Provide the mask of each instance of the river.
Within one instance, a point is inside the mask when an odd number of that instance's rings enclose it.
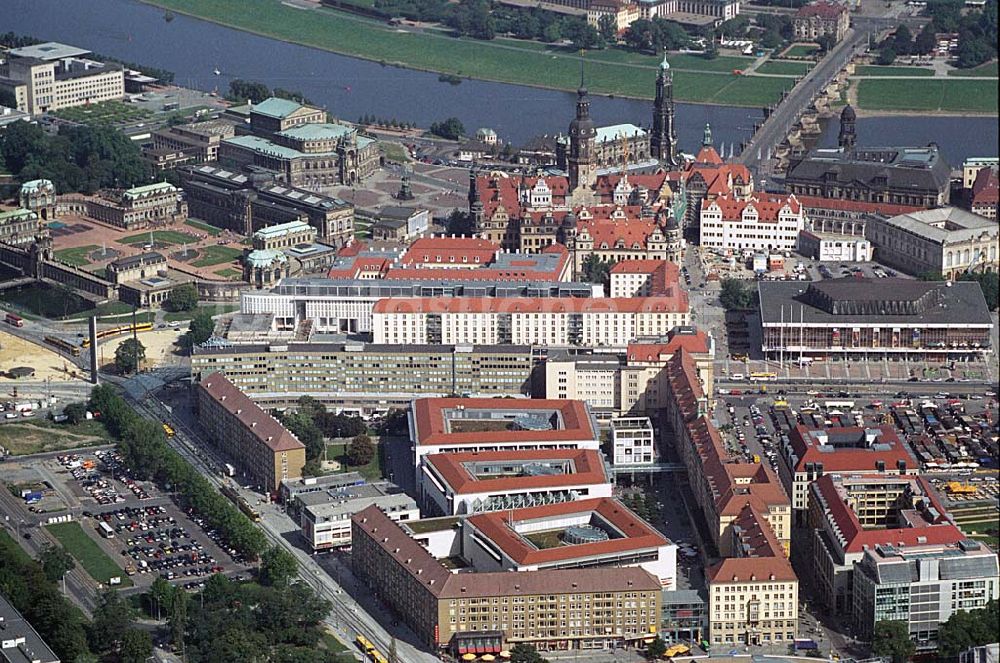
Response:
[[[178,85],[225,92],[231,79],[240,78],[298,91],[327,108],[333,116],[353,121],[365,114],[425,125],[456,115],[468,129],[491,127],[504,139],[518,145],[539,134],[565,132],[574,111],[574,94],[507,84],[466,80],[457,85],[439,82],[436,74],[397,68],[253,35],[182,15],[166,22],[163,10],[131,0],[0,0],[0,30],[68,43],[114,57],[174,71]],[[859,143],[922,145],[936,140],[951,164],[959,164],[967,156],[997,155],[996,118],[909,117],[905,118],[863,118],[858,120]],[[762,116],[759,109],[678,103],[676,110],[678,138],[683,151],[697,151],[705,123],[711,123],[716,145],[730,145],[745,140],[754,121]],[[651,119],[651,102],[597,97],[592,99],[592,115],[599,124],[631,123],[649,126]],[[836,121],[824,133],[823,141],[835,140]]]

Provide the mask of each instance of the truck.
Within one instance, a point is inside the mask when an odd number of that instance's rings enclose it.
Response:
[[[234,477],[236,473],[235,467],[229,463],[225,463],[224,466],[226,476]]]
[[[23,497],[26,504],[33,504],[42,500],[43,494],[41,491],[31,491],[24,494]]]
[[[816,650],[819,648],[817,643],[811,639],[794,639],[794,649],[797,651]]]

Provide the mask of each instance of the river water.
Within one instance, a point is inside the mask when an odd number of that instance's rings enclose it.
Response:
[[[538,134],[564,132],[574,112],[575,94],[506,84],[466,80],[458,85],[438,82],[438,75],[392,67],[254,35],[181,15],[167,23],[163,10],[131,0],[0,0],[0,32],[9,31],[80,46],[102,54],[174,71],[178,85],[225,92],[231,79],[242,78],[301,92],[335,116],[352,121],[365,114],[425,125],[456,115],[469,130],[483,126],[494,128],[503,139],[519,145]],[[859,144],[920,145],[936,140],[953,166],[968,156],[997,155],[998,132],[995,118],[911,117],[903,118],[863,118],[858,121]],[[678,139],[684,152],[697,150],[705,123],[711,123],[716,145],[738,143],[749,136],[749,128],[761,115],[760,109],[689,104],[676,105]],[[599,125],[628,122],[647,126],[651,123],[651,102],[597,97],[592,99],[592,114]],[[835,141],[837,121],[827,127],[821,142]]]

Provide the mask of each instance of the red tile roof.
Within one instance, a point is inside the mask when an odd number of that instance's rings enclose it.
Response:
[[[733,521],[734,531],[740,532],[737,536],[739,544],[738,557],[724,559],[706,568],[706,577],[710,583],[747,582],[754,578],[762,582],[771,580],[782,581],[796,581],[797,577],[785,556],[783,548],[777,539],[768,521],[761,512],[750,506],[745,506]]]
[[[651,297],[617,298],[506,298],[446,297],[387,298],[377,301],[372,312],[378,314],[421,313],[631,313],[684,312],[688,311],[688,294],[677,289],[672,288],[662,295]]]
[[[535,449],[512,450],[503,451],[432,454],[424,456],[423,460],[435,469],[438,475],[455,494],[513,492],[524,489],[561,488],[571,486],[602,484],[610,482],[600,452],[592,449],[559,449],[555,450]],[[478,479],[465,468],[464,463],[492,462],[527,463],[545,461],[572,461],[573,471],[569,473],[531,476],[518,476]]]
[[[998,188],[1000,184],[997,173],[993,168],[983,168],[978,172],[972,187],[972,202],[974,205],[995,204],[998,202]]]
[[[500,249],[499,245],[484,239],[460,237],[428,237],[416,239],[400,260],[403,265],[468,265],[472,268],[476,265],[486,265],[493,261],[495,255]]]
[[[686,353],[699,354],[709,353],[709,338],[706,332],[699,330],[694,334],[676,334],[666,343],[629,343],[627,351],[627,359],[630,364],[634,362],[645,363],[659,363],[664,362],[683,348]]]
[[[607,498],[598,498],[506,511],[488,512],[467,517],[467,524],[473,526],[506,555],[519,565],[538,565],[585,557],[619,554],[635,550],[653,548],[670,544],[665,537],[615,499]],[[597,514],[621,533],[622,537],[591,543],[559,546],[540,550],[511,528],[509,522],[534,521],[535,525],[544,520],[553,520],[553,530],[561,518],[588,513]]]
[[[264,411],[221,373],[213,373],[199,384],[200,389],[218,403],[264,444],[273,451],[278,452],[305,449],[304,445],[275,419]]]
[[[816,17],[826,18],[829,19],[836,18],[847,12],[847,8],[838,3],[821,1],[800,7],[795,16],[801,18]]]
[[[806,463],[823,463],[823,472],[875,472],[878,460],[884,462],[886,471],[896,470],[898,461],[904,461],[910,469],[917,465],[903,446],[897,435],[893,426],[886,425],[878,427],[879,433],[876,443],[882,445],[889,445],[890,449],[860,448],[842,448],[829,451],[821,451],[815,440],[809,433],[812,429],[800,424],[789,433],[789,440],[793,451],[798,459],[794,470],[798,472],[805,472]],[[857,427],[826,429],[827,434],[863,436],[865,429]]]
[[[965,534],[948,520],[944,508],[930,487],[922,477],[891,475],[884,475],[883,481],[904,481],[916,487],[939,514],[935,522],[926,526],[889,529],[865,529],[849,504],[847,494],[841,487],[837,475],[825,474],[813,483],[812,490],[819,494],[825,504],[828,518],[835,525],[842,538],[840,543],[845,553],[859,553],[866,549],[874,549],[875,545],[886,544],[896,546],[936,545],[954,543],[966,538]],[[853,482],[877,482],[879,478],[867,475],[862,478],[853,478]]]
[[[747,207],[756,210],[759,221],[777,222],[782,213],[800,214],[801,206],[795,195],[784,195],[764,193],[756,193],[748,199],[737,199],[725,195],[719,197],[712,202],[709,207],[719,207],[723,220],[739,221]]]
[[[666,260],[644,259],[631,260],[627,259],[618,262],[611,270],[611,274],[651,274],[651,279],[649,293],[653,295],[660,295],[666,293],[673,287],[679,285],[680,270],[677,264]]]
[[[586,404],[582,401],[570,400],[463,398],[426,398],[413,400],[412,415],[416,421],[416,445],[451,445],[504,442],[515,443],[523,441],[592,441],[598,439],[598,433],[593,427]],[[461,408],[469,410],[557,411],[561,416],[561,429],[542,431],[516,430],[472,432],[450,432],[446,420],[446,411]]]

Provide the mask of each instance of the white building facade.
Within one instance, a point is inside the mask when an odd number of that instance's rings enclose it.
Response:
[[[748,199],[742,200],[727,196],[721,196],[701,209],[700,241],[704,247],[737,251],[791,251],[796,249],[800,232],[805,228],[805,215],[802,207],[794,195],[783,196],[758,192]]]

